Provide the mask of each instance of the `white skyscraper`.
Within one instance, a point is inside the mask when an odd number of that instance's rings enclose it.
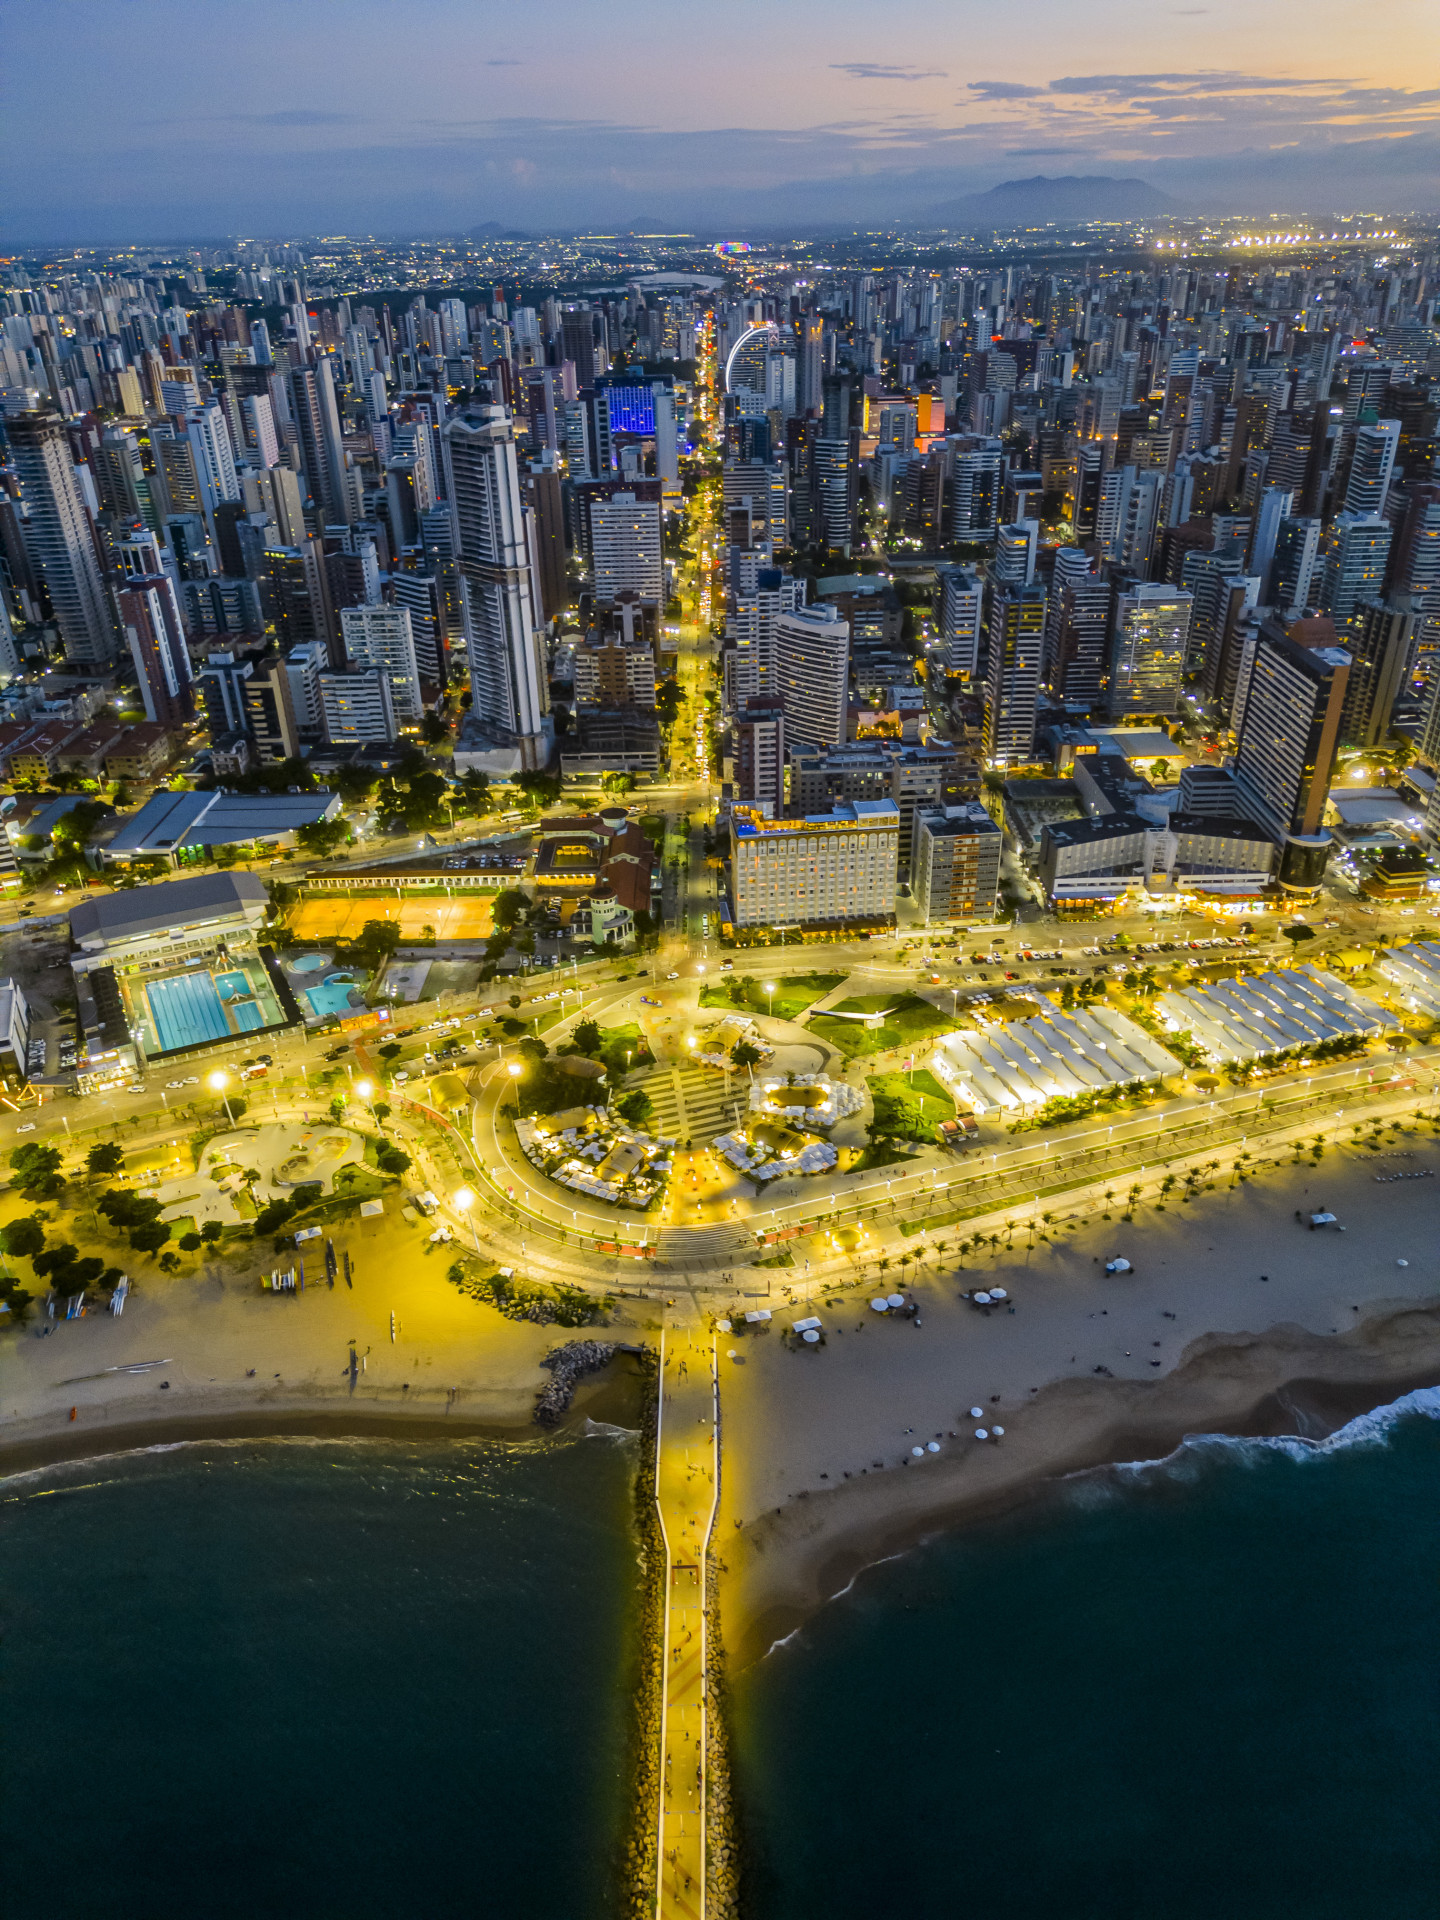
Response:
[[[449,421],[443,431],[446,488],[452,510],[454,550],[460,577],[462,614],[475,710],[481,721],[521,744],[529,766],[543,762],[542,725],[547,708],[547,687],[539,640],[533,624],[530,567],[512,424],[503,407],[479,407]]]
[[[946,673],[973,680],[979,667],[983,593],[979,577],[963,567],[953,566],[940,569],[941,591],[939,618],[941,647],[939,657]]]
[[[774,623],[775,683],[772,691],[784,700],[787,749],[838,745],[845,740],[848,699],[849,627],[832,605],[822,604],[812,607],[799,607],[779,615]]]
[[[597,600],[613,603],[622,591],[636,592],[642,599],[659,602],[663,597],[664,575],[660,502],[638,500],[633,492],[621,491],[606,499],[595,499],[589,508],[593,563],[592,574]]]
[[[389,679],[395,719],[401,728],[419,726],[424,710],[409,607],[395,605],[376,604],[344,608],[341,617],[346,656],[360,666],[382,670]]]

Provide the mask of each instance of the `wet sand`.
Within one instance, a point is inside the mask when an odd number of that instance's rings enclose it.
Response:
[[[1192,1432],[1322,1434],[1369,1407],[1440,1379],[1440,1155],[1428,1131],[1401,1140],[1411,1159],[1329,1150],[1320,1166],[1269,1173],[1256,1183],[1143,1212],[1133,1225],[1088,1216],[1054,1244],[1027,1251],[1019,1233],[1014,1247],[959,1273],[952,1241],[940,1278],[849,1287],[840,1308],[814,1304],[827,1329],[823,1348],[791,1351],[778,1332],[720,1341],[726,1467],[715,1547],[723,1564],[722,1615],[727,1645],[742,1664],[758,1656],[869,1564],[941,1529],[1025,1499],[1046,1479],[1111,1461],[1161,1457]],[[869,1297],[899,1284],[922,1304],[919,1326],[871,1313]],[[992,1281],[1008,1288],[1015,1310],[980,1312],[957,1296]],[[1309,1232],[1293,1215],[1323,1205],[1339,1214],[1347,1232]],[[1375,1173],[1429,1168],[1436,1177],[1377,1185]],[[1107,1277],[1103,1261],[1121,1253],[1135,1272]],[[981,1443],[972,1436],[999,1423],[1005,1438]]]
[[[141,1276],[120,1318],[101,1308],[74,1322],[48,1322],[34,1309],[28,1325],[0,1341],[0,1470],[175,1438],[247,1434],[445,1432],[541,1437],[531,1420],[536,1396],[549,1376],[538,1363],[553,1348],[592,1331],[512,1321],[462,1294],[444,1278],[454,1249],[419,1250],[417,1231],[389,1218],[347,1225],[335,1238],[352,1255],[354,1286],[325,1284],[322,1255],[309,1260],[306,1292],[279,1296],[259,1291],[256,1260],[205,1263],[189,1274]],[[577,1389],[573,1414],[634,1424],[624,1393],[607,1412],[613,1370]],[[626,1301],[627,1312],[593,1334],[623,1342],[646,1337],[644,1305]],[[140,1374],[104,1371],[158,1360],[168,1364]],[[294,1255],[272,1256],[271,1264],[289,1266]]]

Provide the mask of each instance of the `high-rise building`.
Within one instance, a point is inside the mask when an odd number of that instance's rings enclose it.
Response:
[[[167,574],[133,577],[116,597],[129,654],[136,670],[146,719],[172,729],[182,728],[193,718],[195,707],[191,662],[174,584]]]
[[[1098,711],[1107,687],[1108,673],[1112,584],[1089,571],[1088,558],[1080,549],[1061,549],[1058,553],[1047,608],[1045,678],[1053,694],[1072,712]]]
[[[1384,515],[1401,434],[1401,421],[1384,420],[1357,427],[1344,498],[1344,511],[1358,515]]]
[[[1037,584],[1025,588],[993,587],[988,590],[986,649],[987,666],[982,739],[986,758],[993,767],[1024,765],[1033,759],[1045,631],[1047,597],[1043,587]]]
[[[975,573],[959,565],[939,568],[940,586],[938,660],[946,674],[973,681],[980,670],[983,600],[983,585]]]
[[[812,486],[812,525],[817,526],[823,546],[848,556],[853,542],[858,480],[857,443],[855,436],[848,434],[844,437],[818,437],[813,444],[811,466]]]
[[[326,741],[340,745],[392,742],[398,737],[389,675],[382,670],[353,666],[345,669],[323,671],[319,677],[319,689]]]
[[[850,628],[831,605],[802,606],[778,615],[774,621],[775,681],[773,690],[784,704],[787,752],[839,743],[845,739],[848,698]]]
[[[1265,591],[1273,604],[1284,611],[1299,610],[1314,603],[1319,578],[1322,523],[1318,516],[1282,517],[1277,534],[1270,578]]]
[[[1350,653],[1334,645],[1306,646],[1288,636],[1278,620],[1270,619],[1260,628],[1246,690],[1233,767],[1235,790],[1244,810],[1280,849],[1280,881],[1292,889],[1311,890],[1322,881],[1332,839],[1323,824],[1351,663]]]
[[[341,613],[342,634],[348,662],[383,672],[389,681],[394,722],[401,731],[418,728],[424,714],[424,703],[409,610],[406,606],[382,604],[347,608]]]
[[[926,922],[993,920],[999,896],[1003,833],[980,801],[962,801],[939,807],[915,809],[912,860],[913,893]]]
[[[300,739],[291,699],[289,676],[285,661],[277,654],[269,654],[250,663],[250,672],[239,685],[246,725],[254,743],[258,761],[263,765],[276,765],[299,756]]]
[[[1141,470],[1130,464],[1103,475],[1096,524],[1097,550],[1119,570],[1144,575],[1148,570],[1156,547],[1164,474],[1151,470]]]
[[[763,696],[749,700],[735,717],[734,730],[735,801],[760,811],[767,818],[782,818],[785,811],[785,771],[786,763],[784,702],[776,696]]]
[[[293,547],[266,547],[258,584],[266,632],[284,648],[316,640],[326,646],[332,663],[343,661],[321,540],[316,537]]]
[[[1168,585],[1138,582],[1122,587],[1117,595],[1106,707],[1111,720],[1147,715],[1168,716],[1177,712],[1193,603],[1192,594]]]
[[[1039,541],[1039,523],[1031,518],[998,527],[995,548],[989,567],[990,578],[998,585],[1027,586],[1034,581]]]
[[[589,506],[593,581],[596,600],[613,604],[622,592],[633,592],[645,600],[661,602],[665,585],[660,502],[638,499],[634,492],[619,491],[608,498],[595,498]]]
[[[295,366],[289,376],[290,402],[304,468],[322,525],[348,524],[355,518],[353,498],[346,467],[342,435],[329,360],[323,356],[315,364]]]
[[[1434,594],[1440,587],[1440,484],[1426,482],[1408,489],[1401,525],[1390,554],[1389,579],[1393,589],[1420,595]]]
[[[446,488],[454,517],[454,545],[475,710],[481,722],[522,744],[528,765],[539,765],[546,756],[541,733],[547,708],[547,682],[533,618],[533,597],[513,430],[504,408],[492,406],[472,409],[449,421],[443,431]]]
[[[1368,601],[1362,604],[1343,633],[1343,644],[1352,661],[1342,713],[1341,736],[1346,743],[1369,748],[1375,746],[1387,736],[1395,703],[1404,684],[1414,642],[1417,611],[1409,595],[1401,601]]]
[[[952,481],[951,539],[964,544],[985,543],[994,538],[998,524],[1002,492],[1003,450],[999,439],[977,439],[969,437],[958,444],[955,452]]]
[[[734,808],[731,815],[731,867],[736,927],[809,927],[887,924],[893,920],[898,861],[899,815],[893,801],[861,801],[837,806],[831,813],[794,820],[768,820],[755,809]]]
[[[1394,530],[1390,522],[1382,517],[1341,511],[1332,522],[1325,539],[1323,564],[1317,604],[1340,626],[1350,620],[1364,601],[1381,597]]]
[[[330,670],[328,653],[317,641],[294,646],[284,657],[289,682],[291,705],[299,738],[304,742],[317,743],[325,739],[324,718],[320,695],[320,675]]]
[[[56,413],[29,411],[10,416],[6,429],[29,518],[24,524],[24,550],[35,575],[43,580],[69,661],[82,668],[109,666],[116,656],[116,633],[106,593],[90,517],[80,491],[63,422]]]

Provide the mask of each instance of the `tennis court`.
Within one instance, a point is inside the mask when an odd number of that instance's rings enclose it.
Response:
[[[164,1052],[228,1036],[231,1030],[214,982],[208,972],[199,971],[149,983],[145,990],[160,1050]]]
[[[384,896],[344,895],[307,897],[286,916],[297,940],[354,939],[361,934],[367,921],[378,920],[397,924],[403,939],[421,939],[431,927],[439,941],[486,939],[493,930],[493,896],[445,897],[435,895],[399,901]]]

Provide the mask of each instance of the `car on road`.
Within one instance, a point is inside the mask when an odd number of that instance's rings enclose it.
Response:
[[[681,976],[678,971],[671,971],[666,974],[667,980],[673,980],[677,979]]]
[[[183,1089],[185,1082],[182,1080],[174,1080],[166,1083],[168,1090],[176,1090]]]
[[[641,1002],[643,1005],[654,1006],[658,1006],[662,1004],[659,999],[641,995]]]

